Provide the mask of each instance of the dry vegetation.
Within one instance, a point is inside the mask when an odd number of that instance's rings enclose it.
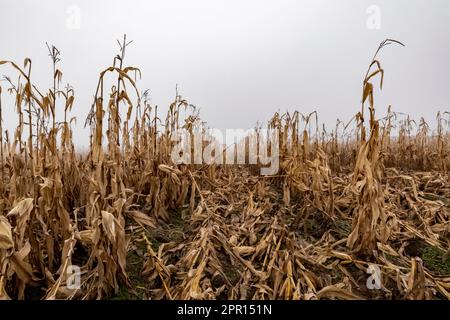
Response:
[[[418,123],[389,111],[378,119],[375,113],[374,91],[384,74],[376,52],[364,79],[361,110],[349,124],[338,122],[331,132],[317,126],[317,113],[304,116],[299,112],[274,115],[267,127],[280,133],[280,172],[274,176],[259,176],[260,165],[174,165],[171,161],[171,134],[180,126],[192,130],[202,123],[195,108],[177,94],[162,124],[157,110],[136,87],[139,69],[125,66],[123,59],[127,45],[125,38],[112,66],[101,72],[93,105],[86,122],[91,129],[90,150],[85,154],[76,154],[70,115],[75,93],[70,87],[60,88],[62,73],[58,68],[59,50],[49,47],[53,65],[53,87],[39,90],[31,80],[31,60],[26,59],[22,68],[14,62],[0,61],[1,71],[19,75],[17,81],[6,78],[0,97],[0,112],[11,105],[1,105],[1,95],[13,94],[19,122],[12,136],[0,126],[0,299],[335,299],[450,299],[450,173],[448,113],[437,114],[437,127],[433,132],[422,118]],[[366,286],[368,264],[378,265],[382,272],[382,289],[369,291]],[[81,287],[78,291],[67,288],[67,267],[72,264],[82,267]],[[118,80],[108,93],[103,86],[110,77]],[[380,44],[380,48],[397,41],[388,40]],[[64,122],[57,121],[56,113],[64,115]]]

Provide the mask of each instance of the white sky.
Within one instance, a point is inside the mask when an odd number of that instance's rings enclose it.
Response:
[[[388,37],[403,41],[407,47],[388,46],[379,58],[386,72],[383,92],[376,94],[377,112],[380,117],[390,103],[395,111],[408,113],[416,118],[423,116],[432,121],[437,110],[450,110],[450,0],[390,0],[384,1],[342,0],[278,1],[247,0],[81,1],[46,1],[2,0],[0,5],[0,59],[14,60],[21,64],[25,56],[33,60],[32,79],[43,89],[52,83],[51,63],[47,54],[46,41],[60,49],[64,84],[68,82],[75,88],[76,98],[72,114],[78,118],[75,140],[78,145],[88,145],[88,132],[82,128],[94,94],[99,72],[110,64],[118,49],[116,41],[125,33],[134,41],[127,51],[126,64],[139,67],[142,71],[141,89],[150,89],[151,101],[165,111],[175,95],[175,84],[179,83],[179,92],[193,104],[201,108],[201,116],[210,126],[220,128],[251,128],[257,120],[266,121],[277,111],[298,110],[305,114],[317,109],[321,122],[333,127],[336,119],[348,120],[359,110],[362,78],[375,49],[382,40]],[[371,5],[378,5],[381,11],[380,29],[369,29],[367,8]],[[15,127],[14,109],[3,91],[5,126],[10,130]],[[70,29],[70,15],[67,11],[72,4],[80,8],[80,29]],[[0,67],[0,74],[14,75],[10,68]],[[6,83],[0,82],[5,89]]]

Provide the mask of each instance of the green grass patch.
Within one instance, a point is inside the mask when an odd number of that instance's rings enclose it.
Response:
[[[446,276],[450,275],[450,255],[445,252],[445,251],[432,246],[428,246],[423,249],[422,258],[423,262],[426,267],[434,272],[438,273],[440,275]]]

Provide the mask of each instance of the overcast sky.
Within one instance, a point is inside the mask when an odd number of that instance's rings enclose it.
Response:
[[[118,50],[117,41],[125,32],[128,38],[134,40],[127,52],[126,65],[139,66],[142,71],[141,89],[150,89],[151,102],[165,111],[174,97],[177,82],[181,94],[193,104],[201,108],[201,116],[210,126],[220,128],[251,128],[257,120],[266,121],[275,111],[298,110],[305,114],[317,109],[321,121],[332,127],[337,119],[348,120],[360,109],[361,85],[368,64],[378,44],[385,38],[392,38],[402,41],[407,47],[388,46],[379,57],[386,73],[383,91],[376,94],[377,112],[381,115],[390,104],[395,111],[408,113],[416,118],[424,116],[431,121],[438,110],[450,110],[450,0],[391,0],[383,1],[341,0],[313,0],[309,1],[277,0],[218,0],[104,1],[0,0],[0,59],[10,59],[22,64],[25,56],[33,60],[33,79],[41,89],[50,86],[52,80],[51,65],[45,42],[53,44],[61,51],[63,82],[72,84],[77,95],[72,113],[79,119],[75,139],[77,145],[88,145],[88,133],[81,128],[90,107],[100,71],[109,66]],[[13,105],[4,106],[6,128],[12,129],[15,125]],[[11,69],[0,66],[0,74],[14,75]]]

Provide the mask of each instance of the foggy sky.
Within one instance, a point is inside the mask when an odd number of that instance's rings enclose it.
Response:
[[[360,109],[362,80],[373,53],[383,39],[392,38],[402,41],[407,47],[388,46],[379,57],[386,74],[383,91],[376,91],[375,100],[378,116],[382,116],[390,104],[395,111],[407,113],[417,119],[422,116],[431,121],[438,110],[450,110],[450,2],[446,0],[396,0],[380,1],[344,0],[278,1],[244,0],[87,1],[21,0],[1,0],[0,5],[0,60],[9,59],[22,65],[25,56],[33,60],[32,80],[41,88],[50,87],[52,82],[51,64],[45,42],[55,45],[62,52],[59,67],[63,73],[63,84],[69,83],[74,87],[76,97],[72,114],[78,118],[75,139],[77,145],[88,145],[88,131],[83,129],[84,120],[90,108],[100,71],[111,65],[114,56],[119,51],[116,41],[126,32],[128,39],[134,40],[128,49],[125,64],[140,67],[143,77],[138,83],[140,90],[149,89],[152,103],[165,112],[175,95],[175,85],[178,84],[180,94],[201,109],[200,115],[213,128],[246,128],[254,126],[257,120],[266,122],[276,111],[297,110],[306,114],[314,110],[318,111],[320,121],[333,128],[336,118],[347,121]],[[3,87],[4,125],[10,130],[16,126],[14,108],[6,93],[7,83],[0,82]],[[370,29],[366,24],[371,15],[366,11],[373,4],[380,8],[380,29]],[[80,29],[72,27],[73,5],[80,9]],[[0,73],[15,77],[15,72],[3,65],[0,69]]]

